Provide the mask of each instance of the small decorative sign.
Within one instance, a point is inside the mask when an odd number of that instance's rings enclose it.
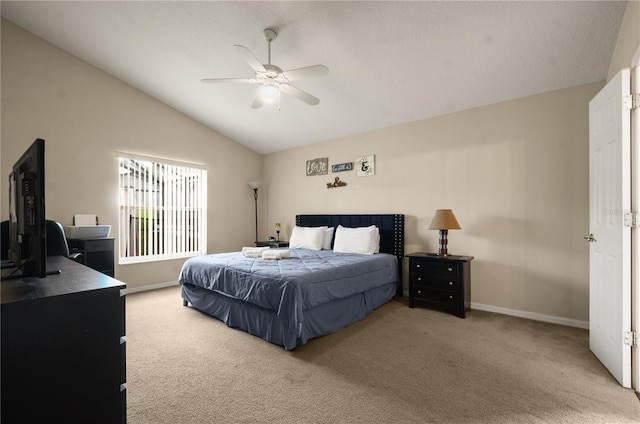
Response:
[[[349,163],[345,163],[332,165],[332,171],[333,173],[347,171],[351,171],[353,168],[353,164],[354,163],[350,162]]]
[[[375,175],[375,155],[370,155],[366,156],[358,157],[356,161],[356,168],[357,176],[370,176]]]
[[[347,183],[343,181],[342,180],[341,182],[339,177],[335,177],[335,179],[333,183],[327,183],[327,188],[343,187],[347,185]]]
[[[306,176],[324,175],[328,174],[328,158],[317,158],[312,160],[308,160],[306,163]]]

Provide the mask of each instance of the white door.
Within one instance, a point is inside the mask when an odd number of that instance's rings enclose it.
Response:
[[[593,98],[589,105],[590,161],[590,280],[590,303],[589,344],[592,351],[624,388],[631,386],[631,347],[624,344],[624,333],[631,330],[631,229],[623,225],[623,216],[630,211],[631,203],[630,111],[623,104],[623,98],[630,93],[630,69],[623,69]]]
[[[632,211],[640,211],[640,107],[636,107],[631,114],[632,176]],[[632,295],[632,331],[640,332],[640,231],[636,228],[632,230],[632,285],[631,289]],[[640,347],[632,348],[632,387],[636,392],[640,392]],[[635,56],[635,61],[636,65],[631,72],[631,87],[632,91],[640,100],[640,45]]]

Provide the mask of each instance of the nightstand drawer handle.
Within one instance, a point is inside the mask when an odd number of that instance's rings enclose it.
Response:
[[[449,267],[448,266],[448,271],[451,272],[453,271],[453,268]]]
[[[421,290],[417,290],[418,295],[419,294],[422,294]]]
[[[420,264],[416,264],[416,268],[420,268],[422,266]]]
[[[418,276],[417,281],[422,281],[421,277],[419,277]]]
[[[449,285],[452,286],[453,286],[453,282],[451,281],[449,281]]]
[[[453,299],[453,296],[451,295],[448,297],[451,299]]]

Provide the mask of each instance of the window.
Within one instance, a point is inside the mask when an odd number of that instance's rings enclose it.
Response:
[[[207,170],[202,166],[127,154],[118,153],[119,165],[119,263],[123,264],[189,257],[206,254],[207,178]]]

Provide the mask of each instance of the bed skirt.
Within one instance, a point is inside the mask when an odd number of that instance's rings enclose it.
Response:
[[[346,298],[336,299],[328,303],[322,304],[303,311],[303,320],[297,334],[281,321],[276,312],[271,310],[186,283],[182,285],[182,299],[196,309],[221,320],[229,327],[240,329],[289,350],[293,349],[298,345],[305,344],[309,339],[335,332],[356,321],[363,319],[375,309],[390,300],[396,293],[396,282],[392,282],[362,293],[358,293]]]

